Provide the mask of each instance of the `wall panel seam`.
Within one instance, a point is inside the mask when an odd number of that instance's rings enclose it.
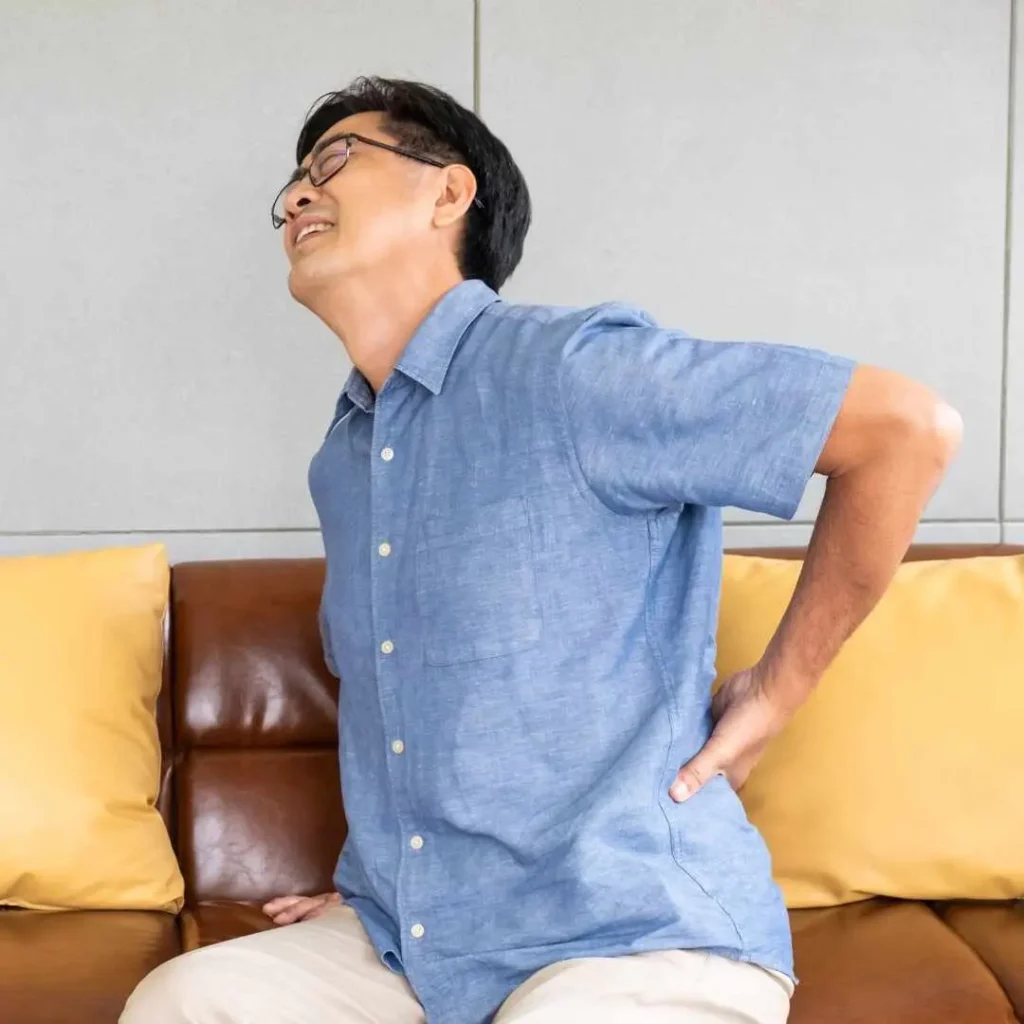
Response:
[[[1001,525],[1001,539],[1005,541],[1007,512],[1009,382],[1009,350],[1010,336],[1013,223],[1014,125],[1015,118],[1016,42],[1017,0],[1010,0],[1006,153],[1003,302],[1000,411],[998,512]]]
[[[480,116],[480,95],[481,85],[480,81],[481,57],[481,34],[480,30],[481,18],[481,6],[482,0],[473,0],[474,15],[473,28],[473,109],[476,114]]]

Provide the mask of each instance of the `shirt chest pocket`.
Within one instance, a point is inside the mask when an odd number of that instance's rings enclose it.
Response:
[[[471,522],[454,523],[447,519],[428,519],[422,527],[416,553],[416,594],[423,633],[424,653],[427,664],[445,665],[496,657],[530,649],[541,640],[541,616],[537,593],[530,527],[525,500],[517,498],[475,507]]]

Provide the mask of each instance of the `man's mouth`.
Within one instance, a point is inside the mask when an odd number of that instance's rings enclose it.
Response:
[[[329,230],[333,225],[327,222],[314,222],[305,225],[301,228],[296,237],[294,244],[297,246],[310,236]]]

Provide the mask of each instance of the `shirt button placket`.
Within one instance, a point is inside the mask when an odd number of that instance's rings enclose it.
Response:
[[[385,658],[393,654],[395,650],[395,644],[392,638],[386,638],[380,642],[379,651]],[[392,544],[386,540],[381,540],[377,547],[377,554],[382,559],[390,557],[392,553]],[[413,939],[419,940],[425,935],[425,926],[420,922],[415,922],[410,927],[409,932]],[[399,738],[394,738],[390,744],[390,750],[395,755],[402,755],[405,750],[405,742]],[[417,834],[410,838],[409,845],[413,851],[420,851],[424,845],[424,838]],[[393,448],[385,445],[380,452],[380,458],[387,463],[392,462],[395,454]]]
[[[386,638],[379,645],[380,653],[386,656],[391,655],[395,649],[394,641],[390,638]],[[382,558],[389,557],[392,551],[391,543],[387,541],[381,541],[377,548],[378,555]],[[381,459],[386,462],[391,462],[394,457],[394,449],[390,446],[384,446],[380,452]],[[404,749],[404,745],[400,739],[392,742],[392,752],[401,753]]]

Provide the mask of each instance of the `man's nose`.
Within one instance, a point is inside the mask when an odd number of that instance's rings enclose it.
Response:
[[[297,216],[305,206],[317,200],[320,194],[318,188],[313,186],[307,173],[300,181],[292,185],[285,195],[285,204],[286,212],[292,216]]]

